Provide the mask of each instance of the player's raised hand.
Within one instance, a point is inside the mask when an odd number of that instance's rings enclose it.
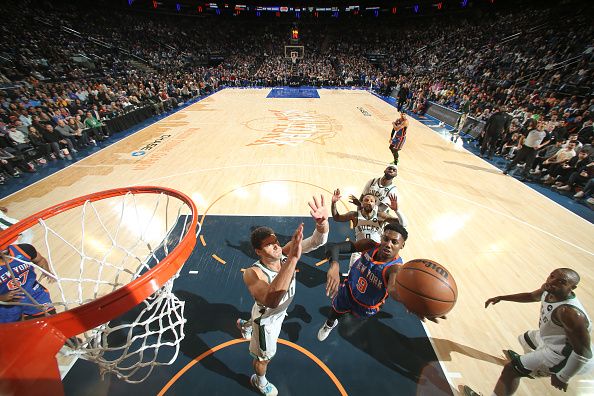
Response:
[[[322,194],[319,201],[315,195],[313,198],[313,202],[308,202],[311,209],[310,214],[317,224],[321,224],[328,220],[328,212],[325,206],[324,196]]]
[[[359,208],[361,208],[362,205],[359,199],[353,195],[350,195],[349,197],[349,201],[353,204],[357,206]]]
[[[301,256],[302,250],[301,243],[303,239],[303,222],[297,228],[292,236],[290,248],[288,254],[289,257],[295,257],[298,261]]]
[[[390,200],[390,208],[394,211],[396,212],[398,209],[398,205],[397,198],[396,194],[392,193],[388,195],[388,196]]]
[[[501,301],[501,297],[497,296],[499,297],[495,297],[488,299],[485,303],[485,308],[486,308],[491,304],[495,305],[496,304]]]
[[[332,199],[332,203],[336,203],[340,200],[341,196],[340,190],[338,189],[336,189],[333,194]]]
[[[17,302],[23,299],[24,299],[24,294],[19,290],[12,290],[5,294],[1,294],[0,297],[0,301],[3,302]]]

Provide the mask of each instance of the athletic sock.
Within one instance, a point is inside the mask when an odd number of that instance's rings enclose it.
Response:
[[[264,387],[268,382],[265,376],[258,376],[257,374],[258,386],[260,387]]]

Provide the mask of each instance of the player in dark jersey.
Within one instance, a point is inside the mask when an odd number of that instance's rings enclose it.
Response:
[[[408,126],[408,120],[403,112],[402,112],[400,118],[392,123],[393,127],[390,138],[390,145],[389,147],[394,159],[394,164],[398,165],[399,156],[399,152],[402,148],[406,140],[406,134]]]
[[[327,320],[320,329],[317,337],[321,341],[325,340],[333,328],[338,324],[338,320],[342,315],[349,313],[362,318],[374,316],[378,312],[388,296],[398,301],[396,281],[397,268],[404,262],[399,255],[400,250],[404,247],[408,234],[405,228],[397,222],[385,225],[380,244],[368,239],[363,239],[353,243],[349,241],[331,245],[327,251],[327,255],[331,259],[326,288],[326,294],[332,298],[332,310]],[[354,263],[348,277],[340,284],[338,256],[342,253],[352,253],[357,251],[362,251],[361,258]]]
[[[51,272],[47,260],[30,244],[9,245],[5,250],[0,252],[0,303],[0,323],[7,323],[56,313],[47,290],[39,283],[35,269],[35,265],[47,272],[42,274],[40,278],[46,277],[50,283],[55,280],[50,276]]]

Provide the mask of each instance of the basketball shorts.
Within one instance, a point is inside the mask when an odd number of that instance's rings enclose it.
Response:
[[[404,137],[400,138],[393,138],[391,141],[390,148],[394,150],[400,150],[403,146],[405,142],[406,138],[407,137]]]
[[[267,361],[272,359],[276,353],[277,349],[277,342],[285,316],[284,311],[282,314],[278,314],[273,317],[266,318],[262,323],[258,320],[252,320],[253,331],[249,347],[250,355],[260,361]]]
[[[32,289],[31,295],[35,301],[34,302],[26,298],[26,302],[31,304],[35,303],[39,305],[31,306],[22,306],[22,314],[26,316],[40,316],[54,309],[48,290],[39,283],[36,283]]]
[[[51,301],[49,293],[41,284],[36,283],[32,290],[29,292],[35,301],[35,303],[25,297],[21,302],[25,304],[39,304],[37,305],[23,305],[5,306],[7,305],[0,306],[0,323],[7,323],[19,321],[25,316],[40,316],[48,312],[52,311],[54,307]]]
[[[340,314],[351,313],[357,317],[366,318],[373,316],[378,312],[379,312],[379,308],[369,308],[361,305],[354,300],[351,295],[348,285],[344,282],[339,286],[338,293],[332,301],[332,307],[336,312]]]
[[[558,372],[564,367],[571,352],[571,348],[566,348],[559,353],[555,351],[548,345],[543,342],[541,338],[538,330],[531,330],[519,336],[518,339],[526,354],[515,356],[512,360],[512,365],[516,372],[525,377],[547,377],[554,373]]]
[[[14,306],[0,305],[0,323],[8,323],[20,321],[22,316],[21,312],[22,312],[21,306]]]

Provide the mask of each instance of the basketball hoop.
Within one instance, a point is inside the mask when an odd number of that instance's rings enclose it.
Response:
[[[108,190],[73,199],[38,212],[0,233],[0,246],[5,247],[24,231],[33,228],[36,236],[32,244],[47,259],[51,273],[30,262],[36,273],[55,279],[49,290],[57,314],[36,319],[0,325],[0,336],[6,343],[0,350],[0,394],[53,395],[63,394],[56,355],[61,348],[68,353],[97,363],[102,374],[111,373],[128,382],[139,382],[145,379],[155,366],[174,362],[183,335],[183,303],[172,293],[173,281],[195,246],[199,214],[193,201],[183,193],[163,187],[140,186]],[[159,351],[171,348],[166,362],[158,359]]]

